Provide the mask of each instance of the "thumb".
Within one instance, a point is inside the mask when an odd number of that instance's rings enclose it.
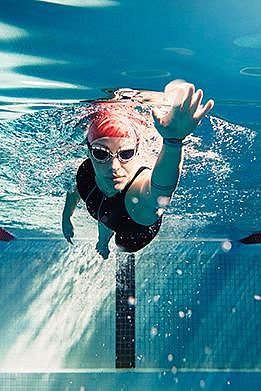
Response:
[[[156,124],[161,126],[162,125],[161,123],[162,117],[160,112],[158,108],[157,107],[153,107],[155,108],[152,108],[152,116],[155,123]]]

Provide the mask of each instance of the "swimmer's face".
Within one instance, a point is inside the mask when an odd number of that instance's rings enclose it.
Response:
[[[99,180],[110,190],[115,190],[119,191],[123,190],[126,185],[133,177],[138,167],[137,146],[136,140],[133,138],[120,138],[105,137],[95,140],[91,145],[92,150],[89,154],[94,167],[95,173]],[[104,158],[102,161],[94,157]],[[109,154],[115,155],[113,157]]]

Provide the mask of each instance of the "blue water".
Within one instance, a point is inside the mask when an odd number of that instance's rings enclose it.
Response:
[[[18,237],[13,243],[0,243],[1,308],[0,357],[0,388],[4,390],[143,390],[260,390],[260,245],[240,245],[236,240],[260,229],[260,54],[261,42],[259,1],[251,1],[251,6],[233,1],[195,2],[167,1],[99,1],[29,1],[25,2],[1,1],[0,38],[1,72],[0,112],[1,164],[0,178],[1,198],[0,224]],[[214,98],[216,102],[213,112],[203,121],[185,149],[185,160],[179,187],[165,216],[161,231],[157,239],[136,256],[137,303],[136,308],[136,371],[115,372],[115,287],[115,248],[112,243],[110,259],[105,264],[95,253],[96,227],[82,205],[77,209],[74,221],[76,228],[74,246],[68,246],[61,234],[61,216],[66,190],[70,187],[76,170],[87,152],[81,144],[84,135],[81,128],[75,126],[87,106],[78,100],[106,97],[103,89],[120,87],[141,88],[160,91],[167,82],[176,78],[185,79],[204,89],[206,99]],[[152,142],[147,148],[156,149],[158,144]]]

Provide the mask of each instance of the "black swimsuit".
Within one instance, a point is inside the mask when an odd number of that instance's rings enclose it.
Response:
[[[139,250],[149,244],[159,231],[162,219],[161,217],[153,224],[149,226],[142,225],[134,222],[127,212],[125,205],[125,196],[127,191],[135,179],[146,167],[142,167],[138,170],[130,183],[128,183],[124,190],[111,197],[106,197],[98,187],[95,181],[95,173],[90,159],[86,159],[80,166],[77,173],[77,187],[81,198],[85,201],[87,209],[93,218],[101,222],[109,228],[116,232],[115,241],[117,245],[124,251],[129,252],[134,252]]]

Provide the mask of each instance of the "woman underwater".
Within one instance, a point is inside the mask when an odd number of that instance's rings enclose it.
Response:
[[[162,147],[154,167],[150,169],[142,164],[139,154],[139,124],[136,119],[125,112],[101,105],[101,110],[91,117],[87,135],[88,157],[80,166],[77,173],[76,185],[72,193],[67,193],[62,219],[63,234],[69,243],[75,232],[71,218],[79,200],[83,199],[89,212],[98,222],[98,241],[96,245],[96,250],[105,260],[109,255],[109,241],[115,232],[115,242],[120,250],[128,252],[138,251],[150,243],[159,231],[162,219],[162,209],[168,205],[177,186],[182,166],[184,139],[193,132],[201,120],[213,107],[215,101],[209,100],[203,107],[201,103],[204,92],[200,89],[196,91],[194,85],[179,81],[173,81],[165,87],[163,98],[169,106],[168,112],[163,114],[153,109],[154,126],[163,140]]]

